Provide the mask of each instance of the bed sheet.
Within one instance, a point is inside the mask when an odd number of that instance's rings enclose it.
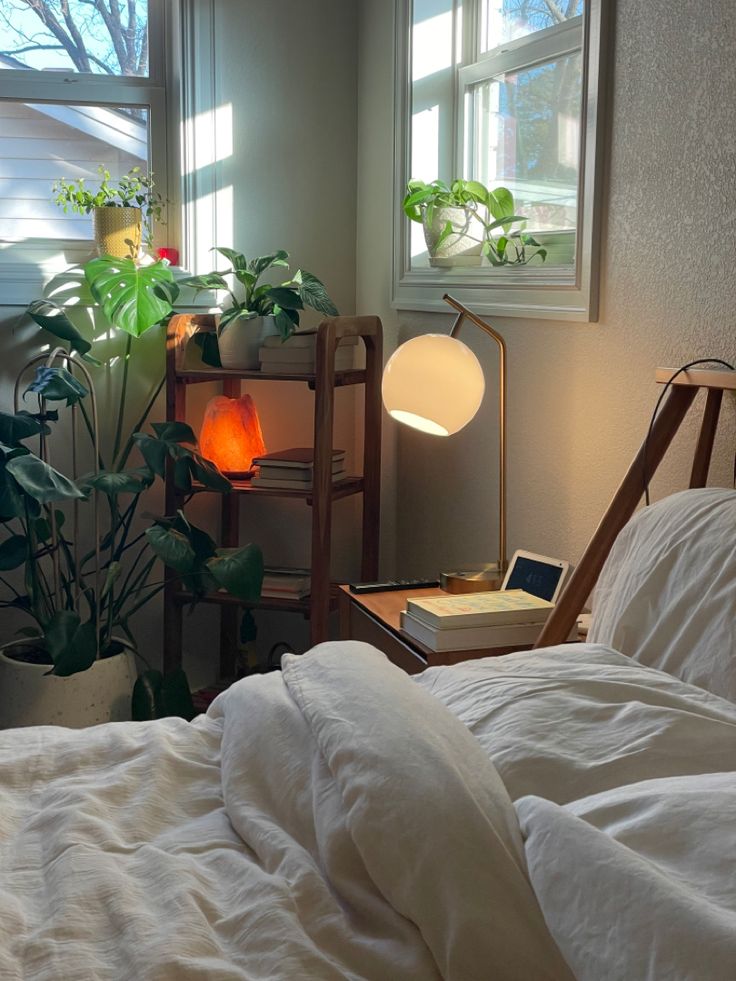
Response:
[[[176,720],[137,724],[113,724],[79,732],[47,728],[0,733],[0,976],[5,981],[124,979],[167,981],[254,979],[339,979],[487,981],[568,981],[571,975],[547,929],[527,876],[523,845],[513,805],[486,753],[456,718],[374,649],[356,643],[323,645],[306,657],[286,656],[282,673],[248,679],[231,687],[193,725]]]

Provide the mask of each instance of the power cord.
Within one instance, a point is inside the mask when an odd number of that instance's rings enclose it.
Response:
[[[675,371],[665,384],[659,396],[654,409],[652,415],[643,447],[643,478],[645,502],[646,507],[650,505],[649,484],[647,477],[647,457],[649,442],[656,419],[662,402],[669,389],[680,374],[696,366],[719,365],[733,371],[735,366],[719,358],[710,358],[695,360],[684,365]],[[734,461],[734,484],[736,487],[736,455]]]

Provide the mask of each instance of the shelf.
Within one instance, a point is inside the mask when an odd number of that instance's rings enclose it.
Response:
[[[306,382],[310,388],[314,388],[317,381],[317,374],[294,374],[272,373],[259,370],[218,369],[178,369],[175,374],[176,380],[188,385],[205,382],[220,381],[229,379],[283,381],[295,381]],[[334,372],[334,387],[340,387],[365,383],[366,377],[366,369],[352,369]]]
[[[241,600],[229,594],[217,592],[204,595],[198,602],[230,607],[237,606],[250,609],[274,610],[285,612],[300,613],[306,617],[310,612],[310,596],[299,599],[293,599],[269,597],[263,597],[254,603]],[[180,605],[185,605],[192,602],[193,596],[188,590],[180,589],[175,594],[175,600]],[[330,587],[330,611],[337,610],[338,585],[333,583]]]
[[[311,487],[307,489],[273,488],[254,485],[248,480],[232,480],[233,493],[261,496],[302,499],[311,507],[313,494]],[[360,493],[364,490],[364,479],[359,476],[351,476],[332,484],[332,501]],[[192,485],[194,491],[201,493],[208,492],[221,493],[196,482]]]

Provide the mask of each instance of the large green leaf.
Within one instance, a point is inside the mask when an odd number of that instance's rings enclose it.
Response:
[[[58,610],[53,616],[46,627],[45,634],[46,647],[54,663],[52,674],[64,677],[86,670],[95,662],[97,648],[95,624],[90,621],[82,624],[77,613],[69,610]]]
[[[58,338],[68,341],[71,349],[77,351],[83,355],[87,355],[92,346],[71,322],[59,305],[51,301],[42,299],[32,302],[27,309],[28,315],[42,328]]]
[[[178,287],[168,264],[161,261],[145,266],[138,266],[133,259],[119,259],[106,256],[89,261],[85,267],[85,274],[95,300],[99,303],[107,317],[114,326],[136,337],[140,336],[168,315],[178,294]]]
[[[254,258],[249,264],[249,269],[258,277],[269,268],[273,266],[288,267],[289,254],[283,250],[279,250],[266,256]]]
[[[212,367],[221,368],[222,366],[216,334],[214,332],[198,331],[193,335],[192,339],[195,345],[200,348],[203,363]]]
[[[25,504],[26,500],[17,482],[7,471],[6,464],[0,464],[0,522],[8,521],[13,518],[25,516]]]
[[[11,536],[0,544],[0,571],[8,571],[17,568],[24,563],[28,555],[28,540],[26,536],[17,534]]]
[[[189,425],[183,422],[173,421],[158,423],[152,423],[151,427],[154,431],[159,439],[166,441],[180,443],[197,444],[197,438],[192,429]]]
[[[57,367],[39,366],[36,371],[36,375],[33,381],[25,391],[24,396],[30,392],[41,396],[49,401],[65,401],[68,407],[78,402],[88,394],[88,389],[83,385],[64,367]]]
[[[270,288],[265,295],[280,307],[295,310],[303,309],[303,302],[299,292],[291,287],[284,286]]]
[[[207,274],[179,279],[177,285],[194,289],[199,292],[207,290],[219,290],[228,289],[227,281],[223,277],[227,273],[213,272]]]
[[[303,270],[297,270],[294,280],[298,285],[299,293],[304,304],[329,316],[338,316],[338,310],[330,298],[322,282],[315,275]]]
[[[190,452],[191,470],[193,477],[209,489],[222,493],[230,493],[232,490],[232,484],[226,476],[222,474],[215,464],[205,458],[200,453]]]
[[[140,494],[151,485],[153,478],[148,467],[122,471],[102,471],[85,475],[77,481],[78,486],[88,495],[93,488],[107,495],[112,496],[124,493]]]
[[[6,461],[5,467],[29,497],[42,504],[50,502],[83,498],[84,494],[72,481],[33,454],[25,454]]]
[[[17,445],[20,441],[49,430],[39,420],[27,412],[12,414],[0,411],[0,443],[11,447]]]
[[[144,433],[136,433],[133,437],[146,463],[153,473],[162,478],[165,476],[165,465],[169,449],[166,443],[156,438]]]
[[[150,669],[141,673],[136,680],[132,694],[131,713],[133,721],[149,721],[163,717],[163,710],[161,700],[161,688],[163,677],[161,671],[154,669]]]
[[[231,549],[218,549],[216,556],[207,561],[207,567],[220,587],[224,588],[232,595],[245,601],[254,602],[260,597],[263,578],[263,559],[260,547],[250,544],[242,547]]]
[[[146,537],[153,552],[169,567],[180,573],[186,573],[191,572],[196,560],[195,551],[185,535],[173,528],[155,525],[145,530]]]
[[[238,271],[244,270],[248,268],[248,261],[244,255],[232,249],[223,247],[214,247],[209,251],[215,251],[222,255],[231,262],[233,270]]]

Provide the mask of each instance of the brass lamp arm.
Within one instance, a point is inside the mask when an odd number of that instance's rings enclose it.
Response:
[[[459,312],[451,331],[451,337],[457,337],[462,321],[466,318],[483,331],[492,337],[498,346],[499,356],[498,403],[499,411],[499,570],[502,577],[506,573],[507,567],[506,520],[506,347],[504,339],[489,325],[449,295],[445,294],[442,299]]]

